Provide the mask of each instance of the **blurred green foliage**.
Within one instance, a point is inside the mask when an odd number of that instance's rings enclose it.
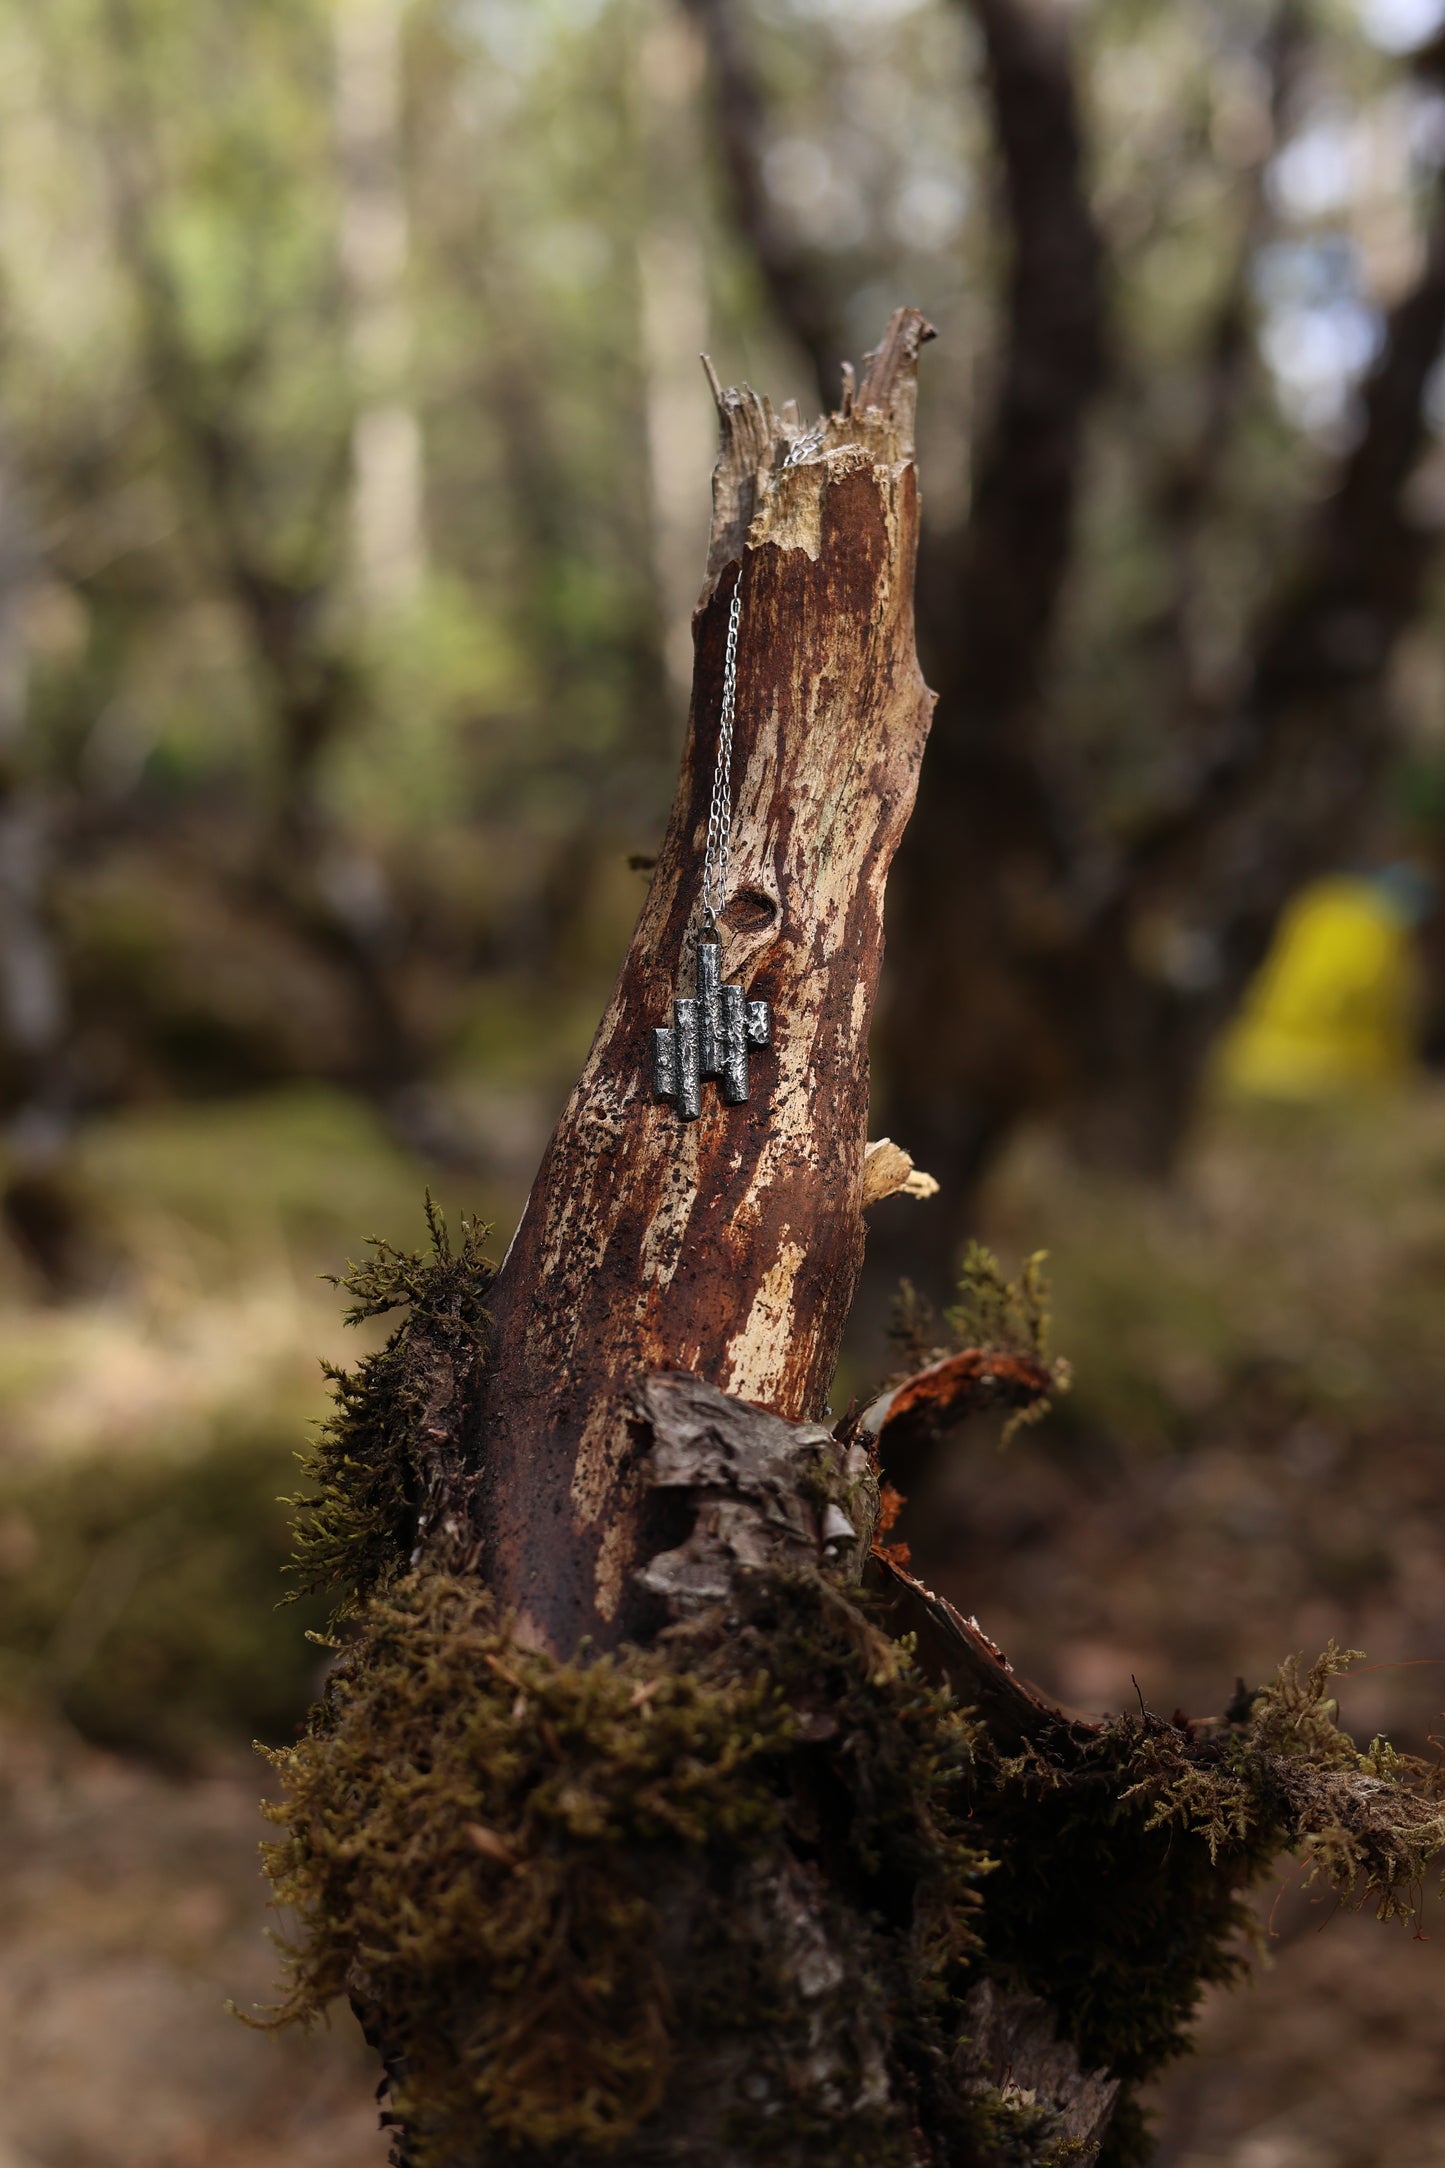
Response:
[[[288,1513],[279,1495],[295,1478],[294,1439],[263,1418],[253,1434],[218,1438],[202,1456],[97,1457],[0,1474],[0,1696],[41,1716],[62,1718],[91,1740],[189,1767],[252,1736],[273,1743],[286,1739],[318,1688],[322,1654],[304,1635],[323,1621],[318,1605],[278,1611],[279,1576],[289,1552]]]
[[[406,853],[459,829],[486,870],[461,906],[493,924],[542,915],[569,859],[584,890],[600,850],[648,843],[664,806],[682,695],[663,658],[701,560],[710,415],[694,346],[810,406],[817,395],[773,324],[722,196],[697,45],[670,0],[306,0],[58,1],[46,10],[0,10],[0,423],[28,560],[29,760],[115,807],[220,805],[232,820],[282,790],[275,673],[235,575],[304,603],[302,671],[343,663],[347,690],[319,786],[331,807]],[[1176,571],[1142,524],[1154,472],[1192,441],[1209,388],[1209,332],[1250,218],[1269,88],[1259,75],[1266,6],[1169,8],[1100,0],[1081,23],[1097,208],[1116,256],[1121,341],[1133,357],[1097,432],[1062,684],[1072,726],[1121,806],[1159,766],[1156,630]],[[970,16],[951,0],[774,0],[741,10],[772,100],[766,179],[778,215],[823,264],[856,355],[905,293],[942,326],[925,389],[922,451],[934,521],[955,524],[967,495],[967,438],[991,390],[1005,259]],[[1338,444],[1377,314],[1408,266],[1434,111],[1339,4],[1309,11],[1307,76],[1265,194],[1251,312],[1264,355],[1200,551],[1191,641],[1203,664],[1222,654]],[[419,442],[414,560],[378,592],[357,553],[370,430],[400,415]]]

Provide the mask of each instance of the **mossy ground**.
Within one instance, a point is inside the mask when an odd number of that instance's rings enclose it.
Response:
[[[313,1599],[298,1612],[277,1609],[277,1587],[291,1547],[282,1492],[295,1481],[294,1441],[282,1431],[220,1438],[201,1456],[87,1457],[61,1466],[0,1473],[0,1699],[10,1707],[62,1718],[88,1740],[184,1766],[201,1762],[247,1735],[278,1741],[289,1734],[319,1685],[320,1653],[305,1634],[323,1623],[323,1607]]]
[[[517,1646],[483,1592],[462,1582],[411,1577],[367,1607],[361,1641],[342,1655],[311,1736],[274,1759],[288,1796],[271,1813],[289,1832],[268,1851],[278,1894],[303,1920],[283,2018],[317,2016],[346,1991],[382,2011],[407,2073],[394,2089],[423,2159],[448,2160],[482,2118],[499,2145],[608,2145],[656,2107],[666,2078],[671,1997],[653,1896],[678,1856],[741,1857],[776,1831],[781,1808],[768,1772],[785,1754],[792,1729],[787,1709],[768,1679],[672,1675],[655,1657],[561,1666]]]
[[[251,1102],[164,1109],[97,1124],[83,1135],[70,1176],[108,1270],[80,1301],[48,1301],[18,1256],[0,1246],[0,1694],[8,1709],[61,1719],[95,1742],[187,1764],[290,1734],[315,1692],[322,1657],[305,1633],[323,1622],[325,1606],[311,1600],[277,1611],[291,1542],[285,1498],[298,1488],[297,1454],[328,1405],[319,1357],[376,1348],[376,1326],[345,1333],[323,1273],[343,1261],[359,1218],[405,1239],[424,1231],[424,1171],[389,1144],[372,1115],[335,1093],[309,1087]]]

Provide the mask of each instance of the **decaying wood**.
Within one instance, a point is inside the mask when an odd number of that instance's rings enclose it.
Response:
[[[910,1155],[887,1137],[868,1144],[864,1155],[862,1203],[865,1208],[897,1193],[923,1200],[937,1195],[940,1186],[933,1176],[916,1167]]]
[[[947,1599],[939,1597],[908,1571],[875,1550],[867,1563],[865,1583],[878,1601],[878,1615],[895,1638],[913,1637],[918,1665],[932,1679],[949,1687],[962,1706],[975,1711],[1000,1751],[1012,1752],[1062,1723],[1066,1728],[1078,1721],[1017,1677],[1007,1658],[973,1618],[965,1618]]]
[[[694,1518],[683,1544],[650,1560],[642,1577],[676,1623],[726,1611],[759,1577],[827,1567],[861,1569],[868,1534],[823,1500],[812,1476],[820,1464],[867,1508],[875,1497],[863,1443],[814,1424],[793,1424],[723,1394],[697,1377],[674,1373],[639,1380],[636,1405],[649,1445],[644,1464],[648,1486],[686,1499]],[[842,2097],[850,2087],[877,2109],[893,2083],[882,2041],[868,2036],[862,2013],[852,2031],[840,2031],[828,2004],[855,1969],[845,1921],[828,1903],[826,1884],[811,1867],[792,1860],[786,1875],[738,1890],[739,1914],[767,1918],[766,1936],[778,1973],[813,1996],[818,2012],[805,2073],[792,2072],[793,2091]],[[991,2087],[1006,2100],[1050,2110],[1047,2148],[1069,2141],[1093,2147],[1108,2122],[1119,2088],[1117,2078],[1084,2068],[1044,2001],[983,1979],[971,1990],[958,2074],[964,2083]],[[915,1639],[921,1667],[986,1719],[991,1737],[1007,1751],[1075,1721],[1023,1684],[983,1631],[907,1574],[876,1555],[867,1563],[873,1619]],[[645,2130],[623,2157],[628,2164],[681,2157],[729,2168],[734,2155],[723,2138],[730,2098],[746,2097],[741,2082],[758,2071],[758,2041],[741,2036],[728,2053],[690,2048],[673,2096],[686,2104],[692,2151],[678,2152],[676,2118],[668,2123],[669,2150],[659,2151],[659,2132]],[[757,2159],[751,2135],[737,2149],[738,2163]]]
[[[1047,1398],[1057,1381],[1054,1367],[1037,1354],[999,1349],[968,1349],[944,1356],[887,1390],[858,1417],[859,1428],[889,1454],[890,1466],[901,1448],[919,1437],[939,1438],[954,1430],[965,1417],[997,1408],[1026,1409]]]
[[[1119,2091],[1119,2081],[1103,2073],[1083,2071],[1074,2047],[1058,2039],[1053,2015],[1038,1997],[1005,1994],[993,1981],[983,1979],[965,2000],[969,2039],[965,2062],[983,2081],[999,2089],[1005,2098],[1035,2102],[1054,2111],[1057,2140],[1077,2146],[1095,2145],[1105,2131]]]
[[[792,1421],[821,1417],[861,1261],[868,1032],[881,961],[883,886],[912,801],[932,707],[914,651],[912,585],[919,508],[912,451],[916,355],[932,331],[916,310],[899,311],[856,389],[813,441],[751,390],[718,392],[721,439],[707,580],[697,617],[693,708],[679,788],[648,899],[587,1063],[556,1129],[492,1296],[494,1356],[475,1416],[475,1521],[483,1573],[537,1645],[569,1652],[584,1633],[612,1643],[638,1625],[643,1496],[627,1394],[639,1372],[687,1369]],[[731,898],[723,921],[725,975],[773,1004],[773,1046],[754,1058],[751,1102],[724,1108],[706,1086],[702,1119],[687,1124],[651,1091],[649,1046],[677,991],[689,991],[729,605],[741,585]]]
[[[693,1375],[663,1373],[639,1381],[637,1400],[653,1442],[645,1476],[650,1489],[683,1493],[693,1508],[693,1523],[684,1544],[651,1558],[638,1574],[642,1586],[665,1602],[671,1617],[682,1618],[729,1600],[741,1575],[751,1572],[791,1572],[855,1558],[860,1567],[867,1539],[836,1504],[821,1502],[804,1480],[811,1460],[839,1461],[843,1480],[856,1483],[865,1477],[869,1460],[858,1443],[841,1449],[830,1430],[818,1425],[795,1425],[730,1398]]]

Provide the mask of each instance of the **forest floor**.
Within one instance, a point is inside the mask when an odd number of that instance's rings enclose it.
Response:
[[[1161,1194],[1079,1173],[1042,1140],[1024,1141],[991,1185],[985,1232],[1006,1259],[1048,1247],[1056,1348],[1073,1362],[1075,1384],[1050,1418],[1000,1453],[997,1438],[967,1432],[928,1471],[906,1518],[921,1571],[982,1621],[1022,1672],[1077,1709],[1221,1712],[1239,1676],[1256,1685],[1293,1651],[1312,1659],[1331,1639],[1366,1656],[1338,1685],[1342,1722],[1362,1742],[1378,1731],[1424,1755],[1445,1730],[1445,1578],[1445,1093],[1436,1086],[1387,1105],[1216,1109],[1173,1192]],[[1283,1862],[1258,1897],[1263,1950],[1243,1988],[1208,1996],[1193,2055],[1153,2088],[1160,2168],[1433,2168],[1445,2163],[1445,1903],[1427,1896],[1418,1935],[1336,1910]]]
[[[308,1092],[117,1121],[88,1135],[79,1166],[102,1268],[84,1301],[47,1305],[0,1252],[0,1879],[8,1930],[0,1954],[0,2021],[12,2046],[0,2112],[0,2168],[381,2168],[372,2073],[348,2015],[312,2039],[267,2037],[227,2012],[264,2004],[277,1969],[255,1849],[266,1772],[246,1742],[284,1738],[316,1683],[305,1610],[273,1610],[295,1446],[324,1404],[316,1357],[354,1358],[366,1342],[338,1327],[336,1292],[321,1282],[370,1231],[414,1244],[426,1176],[347,1101]],[[1050,1249],[1057,1343],[1076,1379],[1050,1420],[1003,1451],[986,1425],[965,1432],[915,1480],[906,1525],[921,1570],[980,1618],[1022,1671],[1078,1708],[1214,1709],[1296,1649],[1312,1656],[1331,1636],[1369,1656],[1340,1689],[1345,1723],[1422,1749],[1445,1701],[1445,1383],[1445,1091],[1434,1085],[1384,1107],[1215,1110],[1178,1185],[1166,1195],[1072,1169],[1043,1139],[1024,1139],[991,1184],[984,1230],[1006,1260]],[[1266,1954],[1246,1988],[1206,2002],[1198,2050],[1156,2088],[1162,2168],[1445,2168],[1445,1907],[1426,1914],[1424,1938],[1331,1912],[1283,1870],[1259,1898]],[[475,1203],[504,1226],[521,1201],[539,1126],[520,1103],[499,1110],[517,1151]]]

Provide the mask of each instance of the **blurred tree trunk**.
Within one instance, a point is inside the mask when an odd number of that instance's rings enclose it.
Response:
[[[98,1250],[85,1240],[81,1213],[62,1168],[77,1113],[75,1080],[69,1064],[69,1004],[64,967],[49,918],[55,808],[27,763],[24,741],[30,679],[24,604],[34,570],[31,541],[8,443],[0,435],[0,1109],[0,1209],[6,1230],[55,1295],[72,1293],[85,1284]]]
[[[1397,639],[1418,614],[1440,524],[1411,500],[1410,480],[1426,440],[1426,397],[1445,328],[1445,183],[1436,177],[1422,272],[1389,317],[1383,351],[1362,396],[1361,426],[1321,504],[1308,515],[1228,669],[1206,669],[1192,651],[1201,536],[1253,377],[1251,281],[1269,215],[1264,177],[1287,123],[1305,35],[1297,0],[1280,0],[1259,46],[1269,110],[1254,161],[1242,178],[1236,258],[1201,346],[1197,434],[1152,476],[1145,511],[1173,573],[1168,605],[1146,636],[1166,659],[1158,699],[1175,781],[1125,835],[1110,835],[1081,794],[1058,722],[1054,631],[1076,564],[1076,517],[1086,483],[1090,425],[1104,391],[1125,381],[1129,365],[1106,324],[1107,263],[1091,208],[1072,19],[1058,0],[965,0],[979,29],[1011,256],[996,394],[981,433],[970,514],[959,530],[926,538],[920,561],[919,642],[940,705],[918,814],[899,860],[890,907],[891,958],[880,1011],[880,1123],[942,1182],[940,1209],[922,1217],[884,1207],[871,1248],[859,1323],[873,1343],[900,1275],[946,1299],[982,1175],[1020,1118],[1050,1115],[1088,1157],[1157,1177],[1172,1166],[1193,1115],[1214,1044],[1264,953],[1280,910],[1300,883],[1346,858],[1369,822],[1390,738],[1386,678]],[[769,213],[760,179],[769,122],[737,13],[692,0],[708,30],[723,146],[737,216],[785,322],[810,352],[835,333],[817,262],[793,250]]]
[[[1090,409],[1104,379],[1104,260],[1087,193],[1070,20],[1047,0],[976,0],[1012,256],[997,397],[977,454],[972,504],[964,527],[936,540],[920,574],[920,639],[941,706],[919,821],[896,882],[883,1058],[884,1125],[942,1183],[943,1198],[930,1226],[883,1217],[869,1266],[874,1283],[892,1289],[904,1269],[935,1296],[949,1286],[974,1182],[1027,1101],[1022,1070],[1034,1088],[1058,1066],[1057,1029],[1017,970],[1015,926],[1046,951],[1058,937],[1055,900],[1069,877],[1074,843],[1069,812],[1049,791],[1038,742],[1051,643],[1072,558]],[[939,938],[947,925],[967,938]]]
[[[715,130],[736,217],[779,320],[811,364],[820,399],[826,408],[835,395],[841,361],[848,350],[842,297],[827,267],[811,252],[799,247],[772,202],[764,172],[768,132],[767,98],[750,53],[745,12],[734,0],[683,0],[705,38],[709,60]]]
[[[426,550],[421,427],[407,384],[413,345],[407,287],[410,249],[403,146],[405,0],[343,0],[336,12],[336,119],[342,187],[341,253],[350,294],[352,347],[358,395],[352,430],[352,520],[355,573],[364,602],[384,609],[413,598],[425,574]]]
[[[1427,439],[1426,394],[1445,335],[1445,183],[1437,180],[1421,273],[1389,317],[1381,356],[1364,390],[1358,437],[1257,616],[1229,693],[1205,696],[1182,651],[1184,599],[1176,600],[1176,704],[1169,719],[1184,775],[1175,793],[1121,843],[1108,843],[1087,820],[1034,703],[1014,713],[1006,744],[1029,776],[1035,816],[1031,846],[1009,848],[1018,823],[997,818],[1003,804],[977,702],[950,698],[944,676],[925,813],[899,866],[900,926],[924,929],[950,911],[987,930],[980,963],[955,964],[959,944],[900,941],[901,965],[885,1021],[888,1121],[953,1194],[945,1224],[933,1221],[930,1288],[946,1290],[979,1171],[1021,1113],[1054,1112],[1086,1156],[1153,1175],[1169,1170],[1188,1129],[1213,1047],[1264,954],[1280,909],[1305,879],[1344,860],[1365,832],[1390,739],[1386,673],[1399,636],[1417,616],[1440,531],[1412,502],[1409,483]],[[1208,367],[1214,381],[1186,488],[1176,474],[1162,494],[1177,535],[1186,538],[1230,428],[1238,363],[1236,321],[1252,243],[1247,232],[1238,276],[1224,296]],[[996,615],[963,587],[953,649]],[[1276,34],[1276,113],[1284,94],[1294,33],[1286,13]]]
[[[308,449],[309,491],[284,543],[269,511],[279,455],[243,394],[264,371],[281,330],[263,315],[247,328],[239,350],[216,357],[194,333],[163,238],[168,187],[145,22],[125,0],[111,0],[104,14],[113,77],[99,135],[109,177],[119,254],[134,289],[143,364],[208,568],[245,644],[273,741],[272,800],[259,824],[249,900],[283,918],[344,986],[356,1018],[354,1086],[372,1098],[393,1130],[410,1146],[464,1162],[469,1152],[429,1087],[430,1052],[405,993],[407,933],[379,853],[340,821],[329,799],[327,769],[339,743],[361,720],[364,680],[354,619],[348,626],[342,579],[349,492],[358,577],[375,598],[401,599],[421,574],[420,453],[414,417],[399,396],[406,355],[406,222],[400,156],[402,0],[349,0],[337,29],[336,131],[342,184],[337,277],[324,302],[340,316],[349,279],[354,317],[350,352],[358,378]]]
[[[637,239],[641,345],[644,370],[653,570],[670,707],[679,718],[686,712],[692,673],[691,613],[695,599],[695,568],[706,536],[693,479],[708,457],[706,408],[698,396],[699,356],[709,343],[707,278],[695,173],[692,112],[704,56],[694,26],[678,0],[663,0],[640,38],[639,81],[646,170],[653,213],[643,221]]]

